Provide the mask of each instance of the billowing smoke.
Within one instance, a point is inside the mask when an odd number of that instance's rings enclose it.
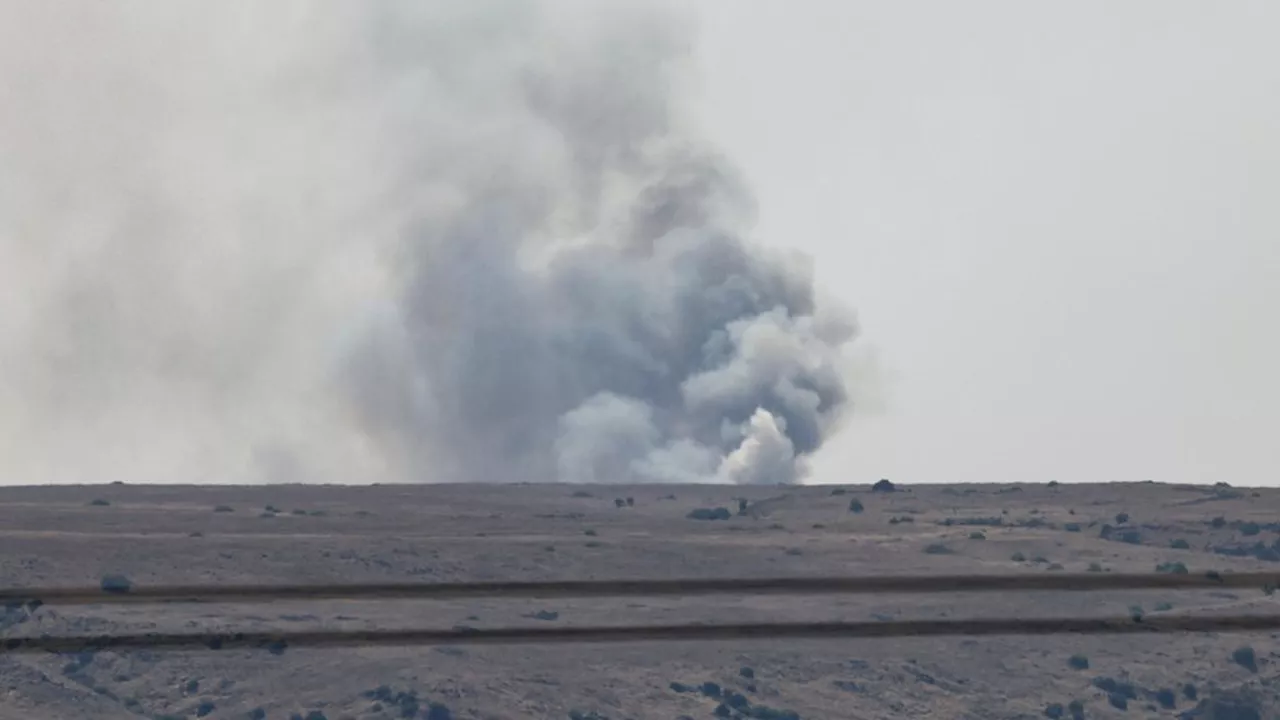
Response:
[[[77,12],[41,4],[10,4],[0,11],[0,469],[6,481],[345,481],[794,482],[850,405],[844,350],[856,333],[851,313],[817,300],[808,261],[750,242],[754,201],[730,165],[702,137],[691,115],[693,22],[685,13],[654,3],[517,0],[430,3],[76,3]]]

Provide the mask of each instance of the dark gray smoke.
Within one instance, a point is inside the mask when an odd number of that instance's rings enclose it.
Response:
[[[0,12],[1,82],[35,71],[39,84],[9,82],[0,142],[0,279],[23,298],[0,316],[0,433],[9,480],[72,480],[92,471],[127,480],[665,481],[794,482],[850,405],[843,351],[856,332],[851,313],[817,302],[807,261],[748,242],[754,202],[731,166],[701,138],[689,108],[694,27],[689,17],[656,3],[504,2],[315,4],[136,6],[113,13],[88,3],[80,19],[20,4]]]

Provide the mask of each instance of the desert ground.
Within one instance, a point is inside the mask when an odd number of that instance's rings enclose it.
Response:
[[[868,485],[788,487],[491,485],[307,486],[77,486],[0,488],[0,568],[5,586],[97,586],[106,574],[123,574],[136,586],[177,583],[299,583],[959,573],[1153,572],[1183,565],[1192,572],[1280,569],[1280,490],[1136,483],[1120,485],[898,485],[894,492],[876,492]],[[596,645],[290,649],[279,655],[261,651],[117,651],[0,655],[0,718],[484,718],[636,719],[767,718],[1280,718],[1276,634],[1176,635],[633,643]],[[1261,591],[1125,592],[883,596],[642,598],[498,601],[297,601],[252,605],[104,605],[7,609],[2,622],[8,635],[201,629],[270,630],[695,622],[906,619],[1275,611],[1276,598]],[[730,510],[729,519],[694,520],[691,510],[720,507]]]

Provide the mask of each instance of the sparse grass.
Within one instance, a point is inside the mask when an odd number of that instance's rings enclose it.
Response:
[[[226,505],[218,505],[214,507],[213,512],[218,513],[230,513],[234,512],[234,508],[230,506]]]
[[[959,518],[947,518],[940,523],[945,526],[954,526],[952,525],[967,526],[998,527],[1005,525],[1002,517],[981,517]]]
[[[1157,573],[1180,574],[1188,574],[1188,568],[1183,562],[1169,562],[1157,564],[1155,569]]]

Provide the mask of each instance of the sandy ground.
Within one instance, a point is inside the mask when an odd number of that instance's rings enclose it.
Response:
[[[1181,562],[1192,571],[1280,570],[1280,490],[1144,485],[913,486],[882,494],[865,486],[807,487],[475,485],[202,487],[126,485],[0,489],[0,571],[5,586],[97,585],[104,574],[123,574],[136,584],[579,579],[943,573],[1154,572],[1157,565]],[[1103,718],[1166,717],[1271,718],[1280,706],[1275,635],[1197,634],[1150,637],[1033,637],[648,643],[577,646],[291,649],[279,656],[260,651],[120,652],[0,656],[0,718],[557,718],[846,718],[1038,718],[1055,715]],[[1215,611],[1274,612],[1277,598],[1260,592],[1155,592],[843,597],[731,597],[415,602],[317,601],[246,605],[48,607],[7,611],[7,634],[219,629],[273,630],[581,624],[1110,615]],[[688,518],[694,507],[725,507],[736,513],[742,498],[749,512],[716,522]],[[1247,669],[1231,657],[1242,646],[1252,647],[1257,667]]]

